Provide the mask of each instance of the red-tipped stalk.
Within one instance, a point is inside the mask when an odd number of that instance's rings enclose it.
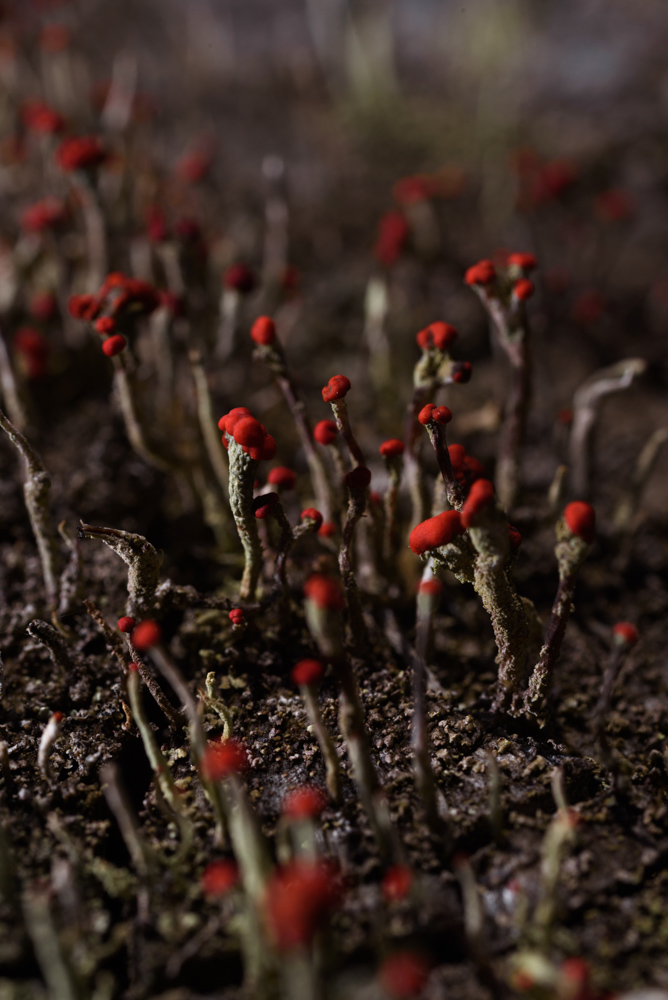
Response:
[[[360,447],[355,438],[351,428],[345,397],[351,388],[351,384],[347,377],[342,375],[335,375],[330,378],[327,386],[322,389],[322,400],[331,404],[337,427],[346,445],[355,465],[364,466],[364,457]]]
[[[492,262],[487,260],[481,261],[466,271],[465,281],[478,295],[492,322],[492,329],[511,366],[510,388],[506,399],[499,443],[496,477],[496,487],[502,505],[509,510],[515,505],[520,485],[520,451],[524,438],[531,386],[531,364],[528,323],[525,303],[533,292],[533,284],[523,277],[518,278],[518,267],[521,274],[526,264],[532,266],[526,255],[511,255],[513,260],[506,274],[498,274]]]
[[[281,390],[295,422],[296,429],[308,464],[318,508],[322,511],[325,519],[329,519],[337,508],[332,492],[325,465],[313,442],[313,431],[307,415],[305,405],[298,388],[288,369],[283,349],[276,332],[275,324],[271,317],[261,316],[256,320],[251,329],[251,337],[256,344],[255,357],[267,364]]]
[[[327,803],[327,796],[321,788],[313,785],[303,785],[288,792],[283,801],[281,821],[291,838],[294,852],[302,859],[316,861],[319,855],[317,828],[317,821]]]
[[[338,756],[331,736],[323,721],[317,697],[318,688],[324,669],[322,662],[314,659],[305,659],[298,662],[292,670],[292,679],[298,686],[306,708],[309,723],[312,727],[325,762],[326,770],[326,782],[327,788],[333,800],[339,802],[341,798],[341,774]]]
[[[457,510],[461,510],[464,502],[464,492],[455,475],[447,445],[445,428],[452,418],[452,414],[448,407],[442,406],[437,407],[433,404],[426,404],[418,415],[418,422],[426,427],[431,442],[435,452],[449,504]]]
[[[392,573],[399,544],[397,510],[398,497],[403,467],[403,456],[405,449],[404,443],[398,439],[388,439],[381,444],[379,449],[387,470],[389,482],[384,501],[384,532],[382,548],[383,561],[386,573]]]
[[[258,462],[262,458],[273,457],[274,448],[273,441],[260,424],[244,407],[238,407],[222,418],[218,427],[224,431],[229,457],[229,494],[230,506],[244,551],[245,563],[239,594],[242,600],[253,600],[259,580],[262,566],[262,551],[255,514],[253,494]]]
[[[562,519],[556,525],[557,543],[555,549],[559,573],[559,584],[550,619],[538,660],[532,671],[525,699],[526,711],[544,721],[555,666],[559,656],[572,606],[578,572],[595,538],[596,518],[594,509],[587,502],[575,501],[565,508]]]
[[[456,362],[451,359],[449,352],[452,345],[458,336],[457,330],[449,324],[436,321],[417,333],[416,340],[423,353],[414,370],[413,379],[413,396],[408,408],[404,438],[406,446],[405,460],[405,471],[413,507],[412,524],[420,523],[428,516],[429,500],[419,454],[420,426],[418,416],[430,397],[434,396],[439,387],[469,381],[471,376],[471,365],[467,362]]]

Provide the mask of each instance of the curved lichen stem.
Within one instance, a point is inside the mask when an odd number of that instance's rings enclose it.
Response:
[[[325,464],[313,441],[313,433],[304,402],[298,388],[287,367],[282,347],[277,340],[270,345],[257,346],[254,356],[266,363],[273,375],[284,397],[292,415],[308,466],[318,507],[326,520],[330,519],[338,506],[333,497],[332,489]]]
[[[643,373],[647,366],[642,358],[629,358],[597,371],[583,383],[574,395],[573,404],[573,416],[569,444],[570,484],[572,494],[585,499],[589,494],[591,473],[592,439],[596,422],[603,399],[610,395],[624,390],[630,387],[634,379]]]
[[[50,476],[38,455],[24,436],[0,410],[0,427],[8,436],[23,458],[25,471],[24,492],[24,500],[38,549],[44,582],[47,602],[52,614],[56,610],[58,595],[58,582],[59,556],[55,533],[49,509],[49,502],[51,482]]]
[[[112,359],[114,364],[114,382],[128,438],[133,449],[140,457],[150,465],[162,472],[173,472],[174,468],[172,464],[157,454],[147,443],[137,412],[123,354],[119,354]]]

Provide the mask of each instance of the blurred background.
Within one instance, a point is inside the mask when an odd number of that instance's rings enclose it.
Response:
[[[668,9],[665,0],[231,0],[4,0],[4,26],[0,35],[0,79],[12,108],[28,97],[50,101],[78,132],[101,132],[133,176],[132,217],[111,230],[113,266],[142,276],[142,249],[156,204],[170,227],[183,215],[195,220],[206,238],[211,282],[239,259],[259,269],[266,265],[267,227],[284,230],[291,276],[284,289],[282,333],[304,381],[317,388],[346,357],[346,372],[367,385],[374,347],[367,338],[374,280],[384,285],[383,332],[391,355],[385,375],[371,372],[380,433],[398,432],[396,397],[407,398],[415,355],[414,332],[437,317],[460,328],[460,356],[474,361],[475,378],[452,396],[458,410],[477,409],[500,394],[484,312],[462,280],[465,269],[482,256],[502,264],[509,250],[530,250],[538,255],[537,294],[530,307],[538,357],[534,414],[536,456],[585,376],[631,353],[649,360],[644,387],[628,395],[628,456],[648,430],[667,421],[665,333],[668,313]],[[30,161],[6,113],[0,160],[0,227],[7,248],[15,239],[17,208],[28,201]],[[241,319],[248,324],[266,302],[255,297]],[[247,365],[234,370],[230,380],[255,379]],[[624,427],[608,446],[624,454]],[[217,385],[227,395],[224,373]]]

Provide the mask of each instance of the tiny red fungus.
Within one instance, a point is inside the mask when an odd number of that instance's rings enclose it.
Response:
[[[472,374],[472,366],[470,362],[466,361],[462,361],[460,362],[455,362],[453,366],[452,365],[451,375],[453,382],[457,384],[465,384],[470,381]]]
[[[443,589],[443,585],[441,581],[435,578],[432,578],[420,581],[418,588],[418,593],[436,597],[442,593]]]
[[[321,814],[327,803],[327,799],[322,789],[311,785],[305,785],[289,791],[283,801],[282,809],[283,815],[292,820],[315,819]]]
[[[517,528],[509,524],[508,527],[510,547],[511,551],[517,551],[520,547],[522,543],[522,536]]]
[[[324,402],[332,402],[344,398],[351,388],[351,384],[348,378],[342,375],[335,375],[330,378],[327,386],[322,389],[322,397]]]
[[[213,159],[212,150],[205,145],[187,152],[177,163],[175,169],[176,175],[188,184],[194,184],[206,177],[211,167]]]
[[[270,317],[266,316],[261,316],[256,319],[251,328],[250,333],[251,338],[257,345],[267,346],[273,344],[276,338],[276,329],[274,320]]]
[[[270,461],[275,457],[277,449],[277,444],[272,434],[266,433],[263,445],[260,451],[259,458],[264,461]]]
[[[294,489],[297,477],[293,470],[284,466],[277,466],[270,470],[267,479],[268,483],[283,489],[290,490]]]
[[[472,485],[461,513],[461,519],[464,527],[468,528],[475,524],[478,514],[493,502],[495,494],[494,487],[491,481],[486,479],[478,479]]]
[[[68,312],[75,318],[80,319],[91,320],[96,317],[100,309],[100,305],[96,297],[92,295],[73,295],[68,301]]]
[[[97,333],[106,336],[113,334],[116,328],[116,322],[113,317],[107,316],[103,316],[94,321],[94,327]]]
[[[412,870],[407,865],[399,864],[389,867],[383,877],[381,885],[382,895],[387,902],[393,902],[400,901],[406,898],[410,892],[414,881]]]
[[[159,644],[162,638],[162,631],[156,620],[148,619],[141,622],[135,627],[132,637],[132,643],[137,650],[143,651]]]
[[[233,625],[239,625],[243,623],[244,619],[244,614],[243,609],[239,608],[231,609],[227,616]]]
[[[405,448],[404,442],[397,438],[385,440],[380,446],[379,451],[383,457],[388,458],[398,457],[404,454]]]
[[[519,301],[525,301],[532,297],[535,291],[535,288],[532,281],[526,278],[521,278],[513,285],[513,294]]]
[[[309,520],[313,520],[316,526],[314,530],[319,531],[323,522],[323,516],[316,508],[306,508],[301,512],[300,519],[302,521]]]
[[[417,345],[424,350],[436,349],[444,352],[447,351],[453,342],[458,336],[458,331],[451,325],[444,322],[438,321],[431,324],[416,334]]]
[[[225,896],[239,882],[239,870],[235,862],[231,860],[221,860],[210,863],[205,869],[201,878],[201,886],[205,895],[215,898]]]
[[[345,478],[345,482],[349,489],[354,490],[362,490],[367,488],[371,481],[371,471],[366,467],[361,465],[356,467],[346,474]]]
[[[299,686],[315,684],[322,678],[324,671],[324,667],[321,661],[309,657],[298,662],[294,667],[291,674],[293,682]]]
[[[67,220],[67,211],[65,203],[55,198],[46,198],[34,204],[26,209],[21,216],[21,226],[24,231],[38,233],[57,228]]]
[[[321,608],[329,610],[341,610],[345,605],[344,595],[339,581],[323,574],[314,574],[309,577],[304,586],[304,593],[307,598]]]
[[[316,424],[313,432],[313,436],[316,441],[323,445],[331,445],[336,439],[338,435],[338,429],[336,423],[331,420],[321,420]]]
[[[411,532],[409,538],[409,548],[416,554],[420,555],[433,549],[438,548],[451,542],[455,536],[461,532],[461,524],[459,512],[452,510],[441,513],[418,524]]]
[[[127,345],[126,338],[120,334],[116,334],[106,339],[102,344],[102,350],[105,355],[110,358],[115,356],[123,352]]]
[[[117,625],[118,629],[122,632],[128,634],[132,632],[135,627],[135,621],[132,617],[124,616],[118,619]]]
[[[108,153],[99,138],[95,136],[83,136],[81,137],[70,137],[63,140],[56,151],[56,160],[60,168],[67,173],[79,170],[90,170],[104,163],[108,158]]]
[[[42,101],[31,100],[24,102],[21,112],[26,128],[36,133],[56,135],[65,129],[65,121],[62,115]]]
[[[537,266],[537,261],[535,255],[525,252],[510,253],[507,261],[507,265],[516,267],[528,273],[534,270]]]
[[[632,623],[626,622],[621,622],[614,625],[612,629],[612,633],[614,638],[617,643],[631,645],[635,644],[639,638],[639,634],[637,629]]]
[[[432,421],[442,424],[448,424],[452,419],[452,413],[448,407],[444,406],[435,406],[435,404],[429,403],[424,406],[418,415],[418,420],[421,424],[426,425]]]
[[[49,342],[40,331],[30,327],[22,327],[15,334],[12,341],[12,345],[15,351],[21,355],[25,367],[27,378],[32,379],[40,378],[46,374],[47,368],[47,361],[50,350]]]
[[[254,418],[250,416],[243,416],[242,419],[235,423],[232,434],[236,442],[243,447],[254,448],[261,448],[264,443],[265,437],[265,432],[262,428],[262,425]]]
[[[252,271],[245,264],[236,264],[227,269],[223,277],[223,283],[226,288],[233,290],[241,294],[249,294],[256,288],[256,280]]]
[[[209,742],[200,762],[200,769],[204,778],[211,781],[217,781],[230,775],[242,772],[248,768],[249,764],[246,748],[240,741],[233,739],[228,739],[215,742]]]
[[[567,505],[564,511],[564,519],[566,524],[572,533],[580,538],[587,544],[592,544],[595,538],[596,526],[596,516],[594,508],[588,503],[583,501],[574,501]]]
[[[58,302],[54,294],[50,292],[43,292],[35,294],[30,300],[29,305],[29,312],[33,318],[42,322],[47,322],[55,317],[58,310]]]
[[[465,283],[471,285],[480,285],[485,286],[494,282],[496,278],[496,270],[492,260],[484,259],[467,269],[465,276]]]
[[[378,234],[374,249],[374,253],[379,262],[385,267],[391,267],[396,261],[405,247],[409,234],[408,222],[401,211],[392,211],[383,215],[379,223]]]
[[[278,493],[270,492],[254,498],[252,502],[252,508],[254,515],[257,519],[263,520],[271,515],[272,510],[279,501]]]
[[[228,413],[222,416],[218,423],[218,428],[222,431],[232,435],[235,424],[240,421],[243,417],[251,416],[250,410],[245,407],[236,407],[231,409]]]
[[[332,521],[323,522],[318,530],[318,534],[322,537],[329,538],[336,534],[338,530],[337,524]]]
[[[321,861],[313,862],[295,860],[276,869],[272,875],[267,886],[264,909],[265,916],[270,933],[277,947],[283,951],[310,945],[317,931],[328,914],[341,898],[341,883],[337,872],[332,865]]]
[[[402,951],[385,958],[379,970],[379,980],[384,990],[393,998],[397,1000],[406,1000],[421,993],[429,977],[429,965],[423,956],[418,953],[410,951]]]

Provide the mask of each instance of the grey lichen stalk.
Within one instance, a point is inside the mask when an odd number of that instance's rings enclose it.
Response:
[[[559,656],[572,606],[578,572],[591,546],[571,532],[564,520],[560,520],[556,525],[557,542],[555,549],[559,572],[559,584],[545,636],[545,641],[540,651],[539,658],[532,671],[525,699],[526,711],[544,723],[548,697],[552,684],[555,666]]]
[[[38,455],[24,436],[0,410],[0,426],[21,454],[25,466],[24,500],[39,553],[47,600],[50,610],[54,612],[57,604],[59,556],[55,533],[49,507],[51,478]]]
[[[245,564],[239,594],[241,600],[253,600],[257,588],[262,568],[262,548],[258,532],[257,522],[252,507],[254,485],[258,463],[228,434],[229,448],[229,498],[230,506],[244,552]]]
[[[127,614],[133,617],[149,615],[154,605],[163,557],[146,538],[141,535],[119,529],[87,525],[82,521],[79,529],[81,537],[101,540],[125,562],[128,567],[128,591]]]

